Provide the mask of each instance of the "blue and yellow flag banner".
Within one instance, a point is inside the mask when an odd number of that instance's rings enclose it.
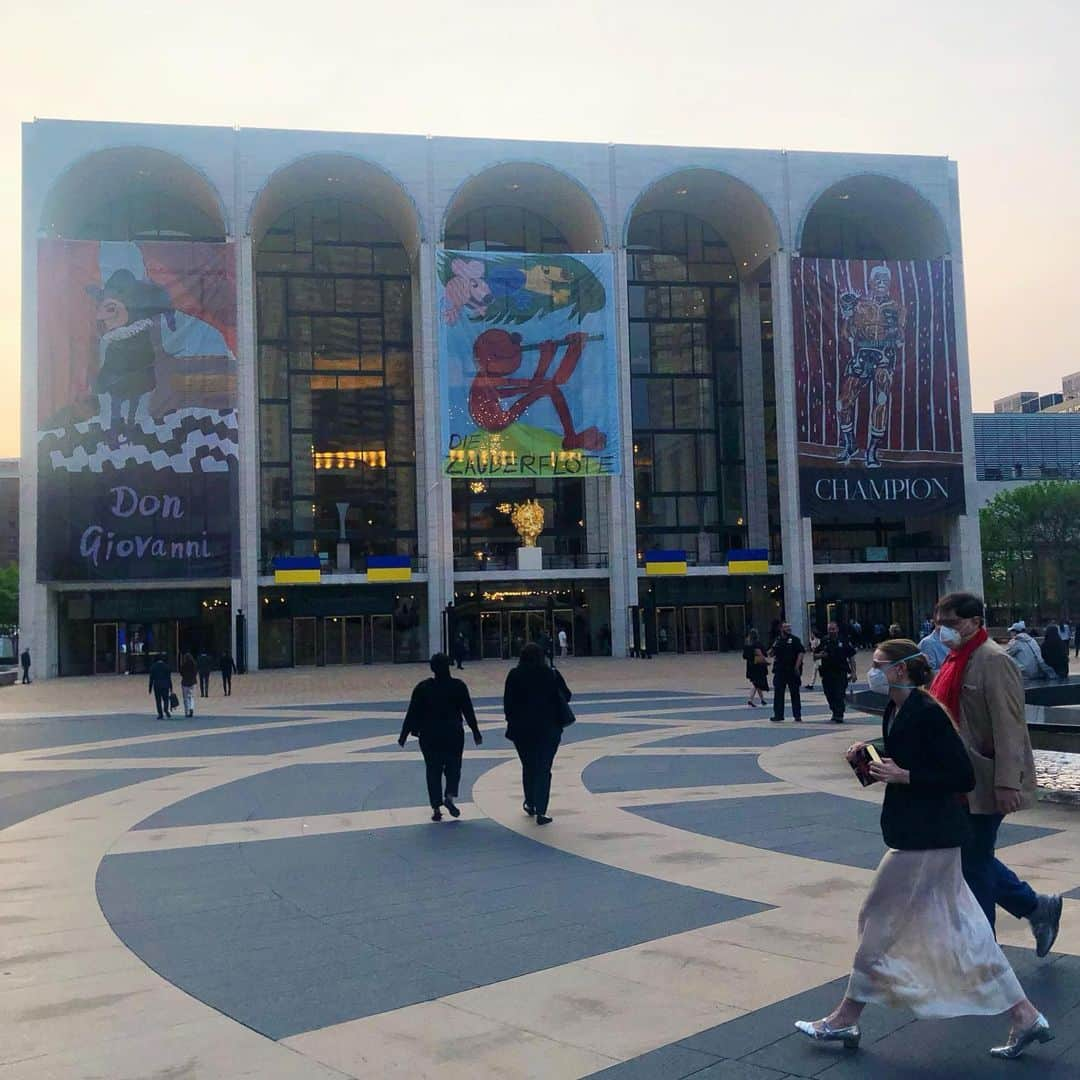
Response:
[[[411,558],[407,555],[368,555],[367,560],[367,577],[369,581],[411,581]]]
[[[621,472],[613,277],[611,254],[553,254],[438,250],[437,255],[439,318],[438,341],[444,474],[461,477],[614,475]]]
[[[682,549],[653,549],[645,552],[645,567],[647,576],[668,575],[685,575],[687,571],[686,551]]]
[[[294,584],[319,583],[321,579],[321,565],[319,557],[315,556],[278,556],[273,559],[274,578],[276,584]]]
[[[727,556],[727,562],[729,574],[759,574],[768,572],[768,549],[729,549]]]

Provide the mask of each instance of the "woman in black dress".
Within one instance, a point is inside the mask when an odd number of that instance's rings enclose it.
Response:
[[[743,650],[743,657],[746,663],[746,677],[753,688],[747,704],[755,707],[759,703],[763,706],[767,704],[764,693],[768,688],[768,661],[765,653],[760,643],[758,632],[751,627],[747,635]]]
[[[1058,678],[1067,679],[1069,672],[1068,644],[1061,638],[1057,624],[1051,623],[1046,627],[1042,644],[1042,655],[1044,660],[1054,671]]]
[[[518,665],[507,674],[504,690],[504,710],[507,722],[506,737],[513,742],[522,765],[524,802],[523,807],[527,815],[534,816],[538,825],[545,825],[553,819],[547,815],[550,793],[552,765],[560,743],[567,712],[566,706],[572,695],[561,675],[547,664],[543,649],[535,641],[522,646]]]

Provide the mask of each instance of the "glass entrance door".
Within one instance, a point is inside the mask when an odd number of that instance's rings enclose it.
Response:
[[[346,664],[360,664],[366,661],[364,643],[364,618],[360,616],[344,617],[344,651]]]
[[[341,617],[327,617],[324,621],[323,627],[324,649],[324,661],[327,666],[344,664],[345,660],[344,638],[345,620]]]
[[[118,646],[117,623],[100,623],[94,625],[94,674],[116,674],[118,670]]]
[[[675,607],[657,607],[656,612],[657,636],[657,653],[676,653],[678,649],[678,622]]]
[[[394,642],[393,619],[392,615],[374,615],[369,617],[370,633],[370,653],[372,662],[379,663],[388,663],[394,661]]]
[[[746,635],[746,609],[744,604],[726,604],[724,608],[724,632],[726,648],[733,650],[740,648]]]
[[[317,620],[313,617],[293,618],[293,633],[294,665],[298,667],[303,666],[315,666],[317,662]]]
[[[503,612],[481,612],[480,616],[481,648],[481,658],[486,659],[503,659]]]
[[[708,652],[719,651],[719,612],[715,605],[707,606],[690,606],[682,608],[683,620],[683,650],[688,653]]]

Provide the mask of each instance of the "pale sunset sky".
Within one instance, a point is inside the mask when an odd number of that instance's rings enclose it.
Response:
[[[901,4],[829,0],[751,4],[717,0],[551,0],[537,4],[476,0],[456,6],[434,0],[286,2],[279,0],[173,4],[10,0],[0,12],[0,365],[0,457],[19,454],[21,123],[35,117],[587,141],[946,155],[959,162],[974,404],[985,411],[994,398],[1019,389],[1060,390],[1060,376],[1080,369],[1080,0],[908,0]]]

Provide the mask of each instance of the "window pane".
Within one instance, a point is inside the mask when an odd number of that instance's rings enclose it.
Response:
[[[284,280],[280,278],[260,276],[257,288],[258,330],[260,338],[283,338],[285,333]]]
[[[283,527],[288,525],[290,514],[290,485],[288,468],[263,468],[261,475],[261,507],[263,524],[267,527]]]
[[[650,369],[650,333],[649,324],[644,322],[631,322],[629,332],[629,342],[631,369],[632,373],[648,373]]]
[[[411,339],[411,291],[407,281],[385,281],[384,286],[384,328],[386,338],[393,341],[407,341]]]
[[[312,436],[307,434],[293,436],[291,442],[291,450],[292,482],[294,495],[301,496],[311,496],[314,491],[314,470],[312,452]]]
[[[387,348],[385,352],[385,379],[387,387],[395,397],[412,397],[412,388],[413,355],[410,350],[398,348]]]
[[[690,373],[693,369],[693,356],[692,349],[693,335],[692,324],[688,323],[655,324],[652,328],[652,370],[657,373]]]
[[[311,319],[312,349],[314,354],[316,367],[330,366],[326,362],[336,362],[331,365],[338,368],[338,361],[351,361],[351,366],[355,368],[357,363],[358,329],[357,320],[343,317],[316,317]]]
[[[714,424],[712,409],[712,385],[709,380],[703,379],[680,378],[672,380],[674,393],[674,427],[682,429],[712,428]]]
[[[336,282],[336,306],[338,311],[346,311],[367,314],[380,312],[382,308],[382,300],[380,282],[376,279],[339,278]]]
[[[360,320],[360,340],[361,368],[365,371],[381,371],[383,367],[382,349],[383,345],[383,328],[381,318],[368,318]]]
[[[708,312],[708,304],[706,296],[706,290],[700,287],[690,286],[688,287],[671,287],[670,294],[671,316],[677,318],[705,318]]]
[[[261,404],[260,409],[260,434],[261,454],[263,461],[271,462],[276,461],[281,462],[289,460],[287,405],[281,404]]]
[[[295,375],[290,378],[290,400],[291,422],[293,430],[302,429],[310,430],[312,423],[312,401],[311,376]]]
[[[649,427],[670,429],[673,425],[673,419],[671,385],[671,380],[651,378],[644,381],[647,389],[648,411],[650,421]]]
[[[743,445],[741,425],[741,408],[734,406],[726,406],[720,409],[720,422],[721,454],[724,459],[730,461],[743,459]]]
[[[330,278],[316,278],[290,277],[288,285],[289,306],[291,311],[332,311],[334,307],[334,281]]]
[[[287,394],[287,355],[283,347],[272,345],[263,345],[259,352],[259,370],[260,396],[264,398],[285,398]]]
[[[695,462],[695,441],[693,436],[681,435],[658,435],[654,437],[655,451],[654,477],[657,490],[662,492],[679,491],[697,491],[697,480]]]

